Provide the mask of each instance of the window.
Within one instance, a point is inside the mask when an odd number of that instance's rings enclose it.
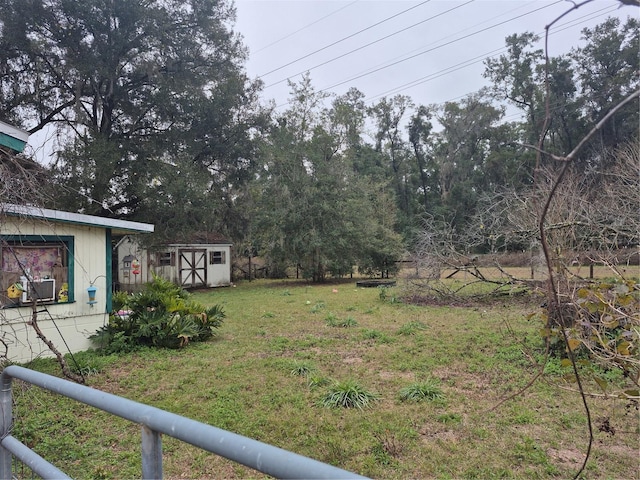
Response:
[[[160,252],[157,254],[158,264],[160,266],[175,266],[175,253],[169,252]]]
[[[2,240],[0,251],[0,304],[7,306],[14,306],[31,304],[34,299],[39,302],[52,303],[60,303],[73,301],[73,237],[35,236],[4,236]]]
[[[209,255],[209,263],[213,265],[214,264],[224,264],[226,263],[226,259],[225,252],[223,251],[211,251]]]

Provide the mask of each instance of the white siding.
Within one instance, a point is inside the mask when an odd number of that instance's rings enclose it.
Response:
[[[153,273],[180,286],[185,278],[192,279],[193,275],[180,271],[180,251],[205,250],[204,263],[196,262],[199,268],[206,270],[206,283],[203,287],[229,286],[231,282],[231,244],[172,244],[162,247],[159,251],[173,255],[175,265],[159,265],[157,252],[148,252],[142,249],[134,237],[126,236],[117,245],[118,259],[118,282],[123,290],[136,290],[141,284],[152,280]],[[127,278],[124,273],[123,259],[128,256],[136,257],[141,263],[141,272],[137,276],[130,273]],[[225,264],[210,264],[210,258],[211,252],[224,252]]]
[[[74,352],[88,349],[91,345],[88,337],[109,320],[106,311],[107,290],[111,287],[107,284],[106,259],[106,232],[105,228],[81,226],[64,223],[49,223],[21,218],[5,217],[0,226],[2,235],[17,235],[70,236],[74,237],[73,267],[74,302],[38,306],[39,311],[46,307],[47,313],[38,313],[38,324],[47,338],[53,342],[61,353],[69,353],[65,344]],[[8,359],[17,362],[25,362],[37,356],[53,356],[47,346],[37,338],[34,329],[25,323],[31,319],[31,307],[24,306],[2,309],[0,313],[2,339],[9,346]],[[88,295],[86,291],[91,282],[98,288],[95,305],[88,305]],[[58,332],[58,328],[62,333],[63,340]]]

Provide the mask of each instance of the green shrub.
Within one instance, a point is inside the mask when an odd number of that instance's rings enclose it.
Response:
[[[155,275],[153,281],[146,284],[141,292],[129,295],[118,293],[113,305],[118,307],[110,316],[108,325],[102,327],[90,338],[99,350],[107,354],[133,351],[141,347],[183,348],[190,342],[204,341],[212,337],[215,329],[219,328],[222,324],[225,314],[221,306],[206,307],[191,300],[190,294],[178,286]],[[123,309],[126,314],[119,314]]]

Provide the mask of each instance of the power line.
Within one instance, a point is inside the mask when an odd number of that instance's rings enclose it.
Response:
[[[558,0],[556,2],[546,5],[509,19],[492,25],[455,39],[438,45],[398,61],[386,65],[337,83],[323,89],[319,90],[319,92],[324,92],[352,81],[372,74],[399,64],[418,57],[425,54],[466,39],[478,34],[492,29],[515,20],[549,7],[563,2],[563,0]]]
[[[507,50],[507,47],[502,47],[456,64],[428,75],[372,96],[365,99],[365,102],[370,103],[375,99],[391,93],[397,93],[411,88],[470,66]],[[618,7],[612,6],[608,6],[600,9],[559,25],[550,31],[550,35],[552,35],[584,23],[589,20],[604,16],[618,9]],[[467,95],[466,93],[446,101],[454,101]],[[288,101],[278,105],[276,108],[280,108],[289,104]],[[538,36],[543,36],[545,31],[538,33]],[[319,91],[325,91],[333,87],[329,87]],[[532,12],[528,12],[522,15],[526,15]]]
[[[346,56],[375,44],[413,28],[448,13],[471,3],[476,0],[469,0],[467,2],[435,15],[397,31],[368,43],[350,51],[345,53],[305,70],[292,75],[294,77],[316,68],[326,65]],[[282,83],[288,80],[288,77],[279,81],[266,86],[265,89]]]
[[[300,32],[320,22],[325,19],[330,17],[356,3],[361,0],[355,0],[348,4],[308,24],[273,42],[257,50],[252,53],[256,54],[291,37]]]
[[[506,46],[480,55],[412,81],[367,98],[364,102],[370,102],[377,98],[409,89],[435,79],[462,69],[485,60],[487,58],[492,58],[507,50]],[[565,30],[566,30],[586,21],[603,16],[617,9],[618,7],[609,6],[601,9],[560,25],[550,31],[550,36]],[[537,34],[540,36],[544,35],[544,31]],[[447,101],[451,101],[462,97],[457,97]]]
[[[297,62],[304,59],[342,42],[357,35],[399,16],[409,11],[419,7],[431,1],[432,0],[425,0],[425,1],[384,19],[376,23],[334,42],[314,51],[266,73],[258,76],[263,77],[280,70]]]

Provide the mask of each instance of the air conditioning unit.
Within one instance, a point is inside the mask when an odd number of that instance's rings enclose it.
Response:
[[[32,303],[34,299],[38,302],[54,301],[56,293],[55,284],[55,279],[45,279],[40,281],[24,282],[27,284],[23,284],[24,291],[22,295],[22,303]]]

